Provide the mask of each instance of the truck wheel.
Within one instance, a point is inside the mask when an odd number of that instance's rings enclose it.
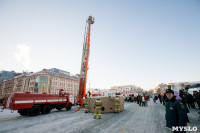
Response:
[[[28,115],[27,109],[19,109],[18,112],[21,116],[25,116]]]
[[[52,108],[48,105],[44,105],[46,106],[43,106],[42,110],[42,114],[46,114],[50,113],[51,109]]]
[[[32,116],[36,116],[40,114],[40,108],[38,107],[32,107],[30,110],[29,115]]]
[[[64,109],[60,106],[62,105],[59,105],[55,108],[60,111],[60,110]]]
[[[66,110],[71,110],[72,104],[70,102],[66,108]]]

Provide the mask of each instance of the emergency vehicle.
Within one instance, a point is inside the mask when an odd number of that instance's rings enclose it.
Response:
[[[70,102],[70,94],[64,93],[65,92],[61,89],[59,93],[59,96],[57,96],[53,94],[41,94],[26,92],[24,93],[16,92],[12,94],[8,97],[5,97],[3,101],[3,109],[8,108],[13,111],[14,110],[18,110],[18,113],[23,116],[27,115],[30,116],[36,116],[40,114],[46,114],[50,113],[51,110],[55,108],[58,110],[60,110],[64,108],[66,108],[66,110],[71,110],[72,104],[72,102]]]

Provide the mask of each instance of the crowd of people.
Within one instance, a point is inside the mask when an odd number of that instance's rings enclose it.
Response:
[[[130,102],[135,102],[141,107],[147,107],[148,105],[148,103],[150,96],[145,94],[139,94],[136,96],[135,97],[133,93],[132,95],[130,95],[127,97],[125,97],[125,101]]]
[[[181,90],[177,91],[174,91],[174,96],[176,96],[176,100],[177,100],[183,103],[187,108],[188,109],[192,108],[195,109],[200,109],[200,93],[196,91],[193,92],[193,95],[185,91]],[[156,104],[160,102],[161,104],[165,105],[165,102],[167,98],[166,93],[162,94],[163,95],[159,94],[152,95],[152,100],[153,98],[154,103],[156,103]]]
[[[138,95],[136,98],[137,105],[138,103],[140,107],[147,107],[148,106],[149,96],[144,95],[146,94],[140,94],[142,95]]]
[[[176,100],[180,101],[181,102],[186,106],[187,110],[188,113],[190,111],[188,110],[192,108],[195,109],[200,109],[200,93],[196,91],[193,92],[193,95],[185,91],[181,90],[177,91],[174,91],[174,96],[176,96]],[[130,102],[136,102],[138,104],[142,107],[146,107],[148,104],[148,103],[150,96],[148,95],[143,94],[139,94],[136,96],[133,95],[135,94],[132,94],[130,95],[126,97],[125,96],[125,101]],[[153,94],[152,97],[154,103],[157,104],[159,103],[165,105],[165,102],[167,99],[166,93],[162,94],[158,94],[160,93],[156,94]]]

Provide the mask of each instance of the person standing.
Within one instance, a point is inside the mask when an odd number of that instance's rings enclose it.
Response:
[[[197,104],[200,110],[200,96],[198,92],[196,91],[192,92],[195,93],[193,95],[194,99]]]
[[[176,96],[176,100],[181,101],[183,99],[179,96],[179,92],[178,91],[174,91],[174,96]]]
[[[200,110],[200,92],[196,93],[198,94],[198,97],[197,102]]]
[[[187,91],[184,95],[185,102],[188,108],[190,109],[191,106],[189,96]]]
[[[87,96],[84,101],[85,111],[85,113],[88,113],[88,101],[89,103]]]
[[[136,98],[137,100],[137,104],[139,104],[139,102],[138,97],[139,99],[139,93]]]
[[[91,96],[91,92],[89,91],[88,90],[88,96],[89,94],[88,98],[89,97]]]
[[[148,105],[148,96],[144,95],[145,103],[146,108]]]
[[[109,98],[114,101],[114,105],[115,113],[119,113],[120,111],[120,107],[119,109],[120,105],[120,101],[118,96],[116,94],[116,97],[111,97],[113,98],[109,97]]]
[[[97,98],[96,102],[95,100],[95,105],[94,118],[95,120],[97,117],[98,114],[98,118],[101,119],[101,115],[102,101],[99,99],[101,98]]]
[[[162,105],[161,95],[159,93],[158,98],[159,100]]]
[[[152,98],[155,104],[155,95],[153,93]]]
[[[165,101],[167,98],[166,93],[164,93],[163,100],[163,105],[165,105]]]
[[[166,93],[167,98],[165,102],[166,112],[165,118],[166,120],[166,127],[172,128],[174,126],[187,126],[186,121],[186,109],[183,103],[179,102],[174,95],[174,91],[170,89],[168,89],[167,88]],[[181,131],[184,133],[185,133],[185,131]]]
[[[186,122],[189,122],[189,119],[187,113],[189,113],[189,110],[186,104],[185,96],[185,92],[184,92],[181,90],[179,90],[179,95],[177,95],[181,97],[179,98],[182,104],[183,103],[185,105],[186,111],[187,112],[186,115]]]
[[[194,99],[192,95],[191,94],[187,92],[189,101],[188,101],[190,106],[194,109],[195,109]]]
[[[142,96],[140,94],[138,97],[139,106],[141,106],[142,100]]]
[[[142,96],[142,108],[144,106],[145,108],[145,99],[143,94]]]
[[[158,103],[158,96],[155,95],[154,99],[156,104]]]
[[[134,97],[134,100],[136,104],[137,102],[137,97]]]

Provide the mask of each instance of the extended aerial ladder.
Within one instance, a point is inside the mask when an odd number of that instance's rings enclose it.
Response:
[[[95,23],[94,22],[94,18],[91,16],[89,16],[88,20],[86,22],[85,32],[84,39],[83,47],[82,60],[81,65],[80,78],[79,89],[78,102],[80,105],[79,109],[74,111],[78,111],[82,108],[83,102],[85,98],[86,90],[87,76],[88,64],[89,56],[90,40],[90,36],[91,24]]]

